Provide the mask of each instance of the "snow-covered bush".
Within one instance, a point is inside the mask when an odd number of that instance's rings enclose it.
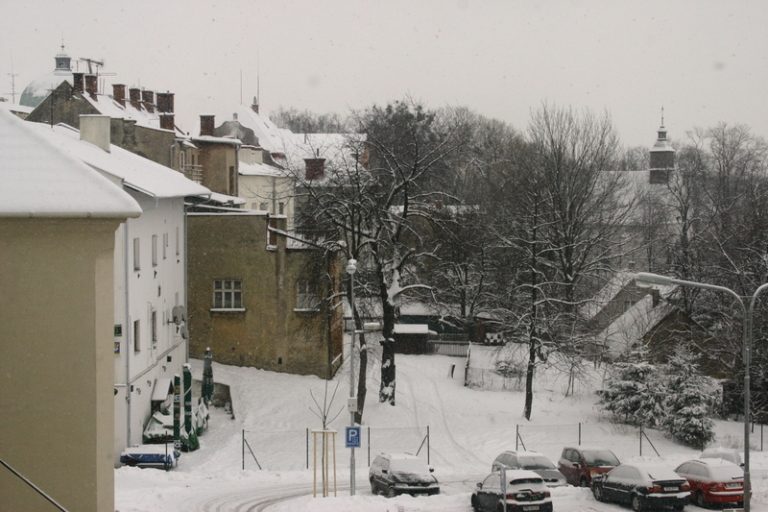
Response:
[[[665,415],[665,388],[661,374],[656,367],[646,362],[617,363],[614,367],[613,374],[607,379],[604,389],[598,391],[600,398],[599,405],[620,421],[637,426],[655,427],[660,425]]]
[[[671,358],[665,368],[666,376],[666,385],[668,390],[666,404],[667,414],[663,424],[664,429],[675,439],[690,446],[701,449],[714,438],[713,423],[709,417],[713,396],[714,385],[712,379],[700,374],[694,358],[689,352],[679,352]]]

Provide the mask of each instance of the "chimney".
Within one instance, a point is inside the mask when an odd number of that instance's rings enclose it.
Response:
[[[73,72],[73,87],[75,92],[82,94],[84,91],[84,73],[80,72]]]
[[[214,136],[215,115],[200,115],[200,136]]]
[[[146,90],[141,91],[142,101],[145,109],[150,113],[154,112],[154,91]]]
[[[324,166],[325,158],[310,158],[308,159],[304,159],[305,163],[305,179],[308,180],[322,179],[324,176]]]
[[[160,113],[160,128],[168,130],[174,130],[175,126],[175,117],[173,113]]]
[[[163,113],[174,113],[174,93],[167,92],[163,93],[159,92],[156,95],[156,104],[158,112]]]
[[[136,88],[130,88],[129,91],[130,103],[133,108],[140,110],[141,93],[140,89]]]
[[[80,140],[86,141],[97,146],[106,152],[110,152],[110,117],[105,115],[80,115]]]
[[[89,75],[85,75],[85,89],[88,94],[93,98],[95,98],[97,93],[97,76],[92,74],[87,74]]]
[[[254,96],[252,105],[251,107],[254,112],[258,114],[259,112],[259,107],[258,98]]]
[[[117,102],[124,108],[126,104],[125,99],[125,84],[113,84],[113,99]]]

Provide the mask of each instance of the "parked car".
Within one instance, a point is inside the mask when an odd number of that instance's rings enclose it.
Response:
[[[702,508],[709,505],[737,504],[739,508],[743,505],[744,475],[742,468],[730,461],[719,459],[691,460],[683,463],[675,469],[676,473],[682,477],[686,478],[690,485],[692,496],[692,501]]]
[[[734,449],[719,447],[715,448],[710,448],[703,451],[699,458],[702,459],[721,459],[729,461],[737,465],[742,467],[744,466],[740,452]]]
[[[688,502],[690,494],[690,488],[686,479],[681,477],[669,468],[639,464],[621,464],[606,473],[594,476],[592,484],[593,494],[596,500],[630,504],[633,510],[637,512],[644,510],[657,510],[664,507],[672,508],[677,511],[681,511]]]
[[[437,480],[433,473],[434,469],[419,458],[410,454],[394,453],[392,454],[381,454],[375,457],[371,464],[369,471],[369,478],[372,494],[382,493],[389,497],[404,493],[413,495],[420,494],[434,495],[441,491]]]
[[[508,469],[523,469],[532,471],[541,476],[547,486],[551,487],[567,485],[565,477],[549,459],[542,454],[537,452],[521,451],[505,451],[498,455],[492,464],[491,471],[499,471],[503,465]]]
[[[558,469],[565,476],[567,483],[577,486],[587,487],[591,485],[592,480],[595,475],[606,473],[620,464],[619,460],[614,453],[610,450],[602,448],[582,447],[564,447],[558,463]]]
[[[541,476],[529,470],[506,470],[505,475],[506,488],[502,490],[501,471],[495,471],[484,478],[482,482],[478,482],[471,498],[471,504],[474,512],[497,512],[503,509],[503,505],[506,500],[507,512],[552,512],[552,504],[551,495]]]

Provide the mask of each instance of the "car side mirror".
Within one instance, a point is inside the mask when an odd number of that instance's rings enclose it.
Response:
[[[482,489],[483,485],[482,482],[479,482],[476,484],[478,489]]]
[[[743,468],[745,465],[743,462],[738,465]]]
[[[382,474],[388,474],[388,470],[386,469],[382,469]]]
[[[431,473],[435,472],[434,471],[434,466],[433,468],[430,464],[430,466],[428,466],[428,471]]]

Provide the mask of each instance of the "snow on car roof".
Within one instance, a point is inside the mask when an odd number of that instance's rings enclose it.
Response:
[[[528,479],[535,479],[539,480],[543,482],[542,477],[538,474],[530,470],[518,469],[512,470],[506,470],[506,478],[511,482],[515,480]]]

